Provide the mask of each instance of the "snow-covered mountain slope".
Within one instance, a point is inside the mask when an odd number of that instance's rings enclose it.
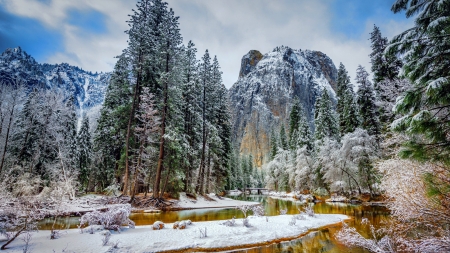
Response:
[[[233,118],[233,134],[234,140],[240,150],[241,154],[252,154],[258,166],[262,165],[266,161],[269,150],[269,143],[271,131],[278,134],[282,123],[289,132],[288,121],[293,99],[297,97],[302,104],[312,127],[313,123],[314,105],[317,98],[325,88],[335,100],[335,90],[337,71],[335,66],[329,57],[319,51],[301,50],[295,50],[285,46],[276,47],[273,51],[263,55],[256,50],[252,50],[242,58],[238,82],[233,85],[229,91],[231,110]]]
[[[7,49],[0,55],[0,81],[8,82],[10,78],[19,77],[25,81],[28,87],[41,87],[49,89],[60,89],[67,97],[74,96],[77,108],[80,115],[103,103],[104,97],[111,73],[92,73],[66,63],[51,65],[53,64],[40,64],[36,62],[34,58],[29,55],[19,47]]]

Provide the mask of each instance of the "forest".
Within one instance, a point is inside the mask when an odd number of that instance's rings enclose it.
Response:
[[[316,198],[343,197],[348,200],[385,202],[393,218],[383,229],[364,237],[352,227],[344,225],[337,237],[344,243],[365,248],[372,252],[446,252],[450,251],[450,36],[450,0],[396,0],[391,10],[414,19],[414,26],[390,40],[383,36],[379,27],[375,25],[370,35],[371,53],[371,74],[360,65],[352,78],[343,63],[338,64],[336,97],[323,88],[314,105],[314,120],[310,123],[298,98],[293,98],[288,122],[281,122],[281,128],[271,131],[268,158],[263,167],[257,167],[251,154],[242,154],[234,141],[228,91],[223,82],[219,59],[207,50],[197,60],[197,48],[191,40],[184,46],[177,17],[167,3],[160,0],[143,0],[138,2],[128,21],[128,45],[117,58],[106,92],[103,105],[95,117],[77,114],[75,99],[55,90],[29,86],[17,75],[4,80],[0,85],[0,199],[19,201],[21,210],[31,210],[45,203],[76,199],[84,194],[95,193],[125,197],[128,204],[137,205],[146,200],[146,205],[161,209],[168,205],[167,200],[186,193],[198,196],[251,187],[312,195]],[[35,230],[26,224],[44,217],[30,215],[24,220],[16,217],[17,224],[11,225],[10,213],[0,213],[0,235],[20,225],[22,230]]]

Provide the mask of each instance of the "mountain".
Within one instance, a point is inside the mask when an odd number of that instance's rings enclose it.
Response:
[[[293,99],[298,98],[306,112],[310,124],[313,130],[314,106],[316,99],[325,88],[330,93],[332,98],[336,101],[335,89],[336,89],[337,70],[331,59],[321,52],[306,50],[297,50],[284,46],[276,47],[273,51],[262,55],[258,50],[252,50],[242,58],[240,71],[238,80],[229,90],[233,126],[232,131],[234,142],[241,154],[252,154],[257,165],[260,166],[268,160],[270,137],[271,131],[278,135],[282,123],[286,129],[289,132],[288,121]]]
[[[38,64],[35,59],[29,55],[19,47],[6,49],[0,56],[0,82],[4,82],[8,83],[13,77],[20,77],[26,84],[29,88],[38,87],[52,89],[57,89],[63,92],[67,97],[72,96],[76,98],[76,105],[80,115],[94,107],[103,103],[104,97],[111,73],[93,73],[83,70],[78,67],[69,65],[67,63],[57,64]]]

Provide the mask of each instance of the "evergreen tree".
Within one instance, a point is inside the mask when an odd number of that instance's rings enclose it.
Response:
[[[378,94],[382,92],[379,87],[378,83],[386,79],[390,80],[394,80],[398,75],[401,63],[395,55],[385,55],[384,52],[388,44],[388,41],[386,37],[382,37],[380,29],[374,24],[374,29],[370,34],[370,38],[372,51],[370,55],[372,67],[371,68],[373,74],[375,90]]]
[[[450,105],[450,79],[449,75],[450,63],[450,56],[448,52],[450,48],[450,2],[434,0],[416,1],[405,0],[396,2],[391,9],[396,13],[404,10],[407,18],[415,16],[415,22],[413,27],[394,37],[389,48],[389,55],[402,54],[404,63],[403,69],[404,75],[412,82],[412,88],[399,97],[394,108],[396,113],[404,115],[392,124],[393,129],[408,134],[410,138],[401,153],[402,157],[410,157],[420,160],[442,162],[448,166],[450,162],[450,116],[448,112]],[[448,190],[448,180],[446,184]]]
[[[193,173],[194,169],[198,166],[197,164],[199,152],[197,148],[202,137],[198,134],[201,132],[201,108],[198,102],[200,98],[200,89],[198,79],[198,61],[196,58],[196,54],[197,50],[193,42],[190,40],[184,51],[183,66],[184,66],[183,71],[182,102],[182,111],[184,115],[184,128],[183,132],[186,139],[187,144],[184,149],[184,153],[186,157],[183,164],[185,177],[184,184],[184,191],[189,192],[193,191],[192,187]]]
[[[358,106],[356,102],[356,98],[355,94],[353,90],[353,85],[349,83],[347,89],[345,92],[343,99],[343,103],[344,105],[343,110],[340,116],[341,130],[341,135],[343,136],[348,133],[354,132],[360,125],[360,118],[358,110]]]
[[[299,125],[296,144],[297,149],[306,146],[306,147],[308,151],[312,151],[313,149],[313,138],[309,123],[306,117],[305,112],[302,106],[300,106],[299,109]]]
[[[378,136],[380,133],[380,123],[377,114],[377,108],[375,102],[375,93],[372,84],[368,79],[369,74],[367,72],[360,64],[357,70],[356,77],[356,81],[359,85],[357,93],[357,101],[359,108],[359,113],[361,121],[361,127],[367,130],[370,135],[374,135]]]
[[[278,142],[274,132],[272,128],[270,138],[270,159],[273,160],[277,153],[278,149]]]
[[[327,137],[337,140],[339,139],[339,128],[338,119],[332,104],[331,98],[326,90],[323,90],[321,98],[316,101],[315,110],[315,140],[321,140]]]
[[[287,150],[288,150],[288,145],[285,129],[284,124],[281,124],[280,133],[280,144],[282,149]]]
[[[300,107],[300,103],[298,99],[296,98],[295,98],[292,104],[289,121],[289,143],[291,144],[293,143],[296,136],[294,137],[295,134],[298,130],[300,117],[299,113]]]
[[[89,122],[89,117],[83,117],[81,127],[76,137],[76,146],[77,162],[79,174],[79,180],[81,187],[87,191],[90,178],[90,166],[92,153],[92,149],[91,136],[89,128],[90,127]]]
[[[344,109],[345,103],[345,98],[348,87],[350,83],[350,78],[347,71],[345,67],[341,62],[339,66],[337,78],[337,95],[338,99],[337,106],[336,110],[340,117],[342,114]],[[340,123],[341,129],[343,125],[343,121],[341,116],[340,118]]]
[[[97,169],[94,171],[95,177],[101,188],[106,188],[109,184],[120,182],[120,178],[122,173],[123,165],[120,161],[123,147],[125,143],[127,125],[131,107],[131,86],[129,78],[129,60],[125,54],[119,56],[106,91],[105,98],[103,105],[100,111],[100,116],[97,122],[97,126],[94,135],[94,151],[98,153],[101,158],[100,161],[96,161],[96,165]]]

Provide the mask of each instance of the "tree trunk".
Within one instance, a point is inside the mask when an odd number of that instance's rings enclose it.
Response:
[[[129,149],[131,134],[132,124],[134,120],[134,115],[138,102],[138,95],[139,93],[141,76],[142,66],[139,66],[139,69],[136,80],[136,84],[134,88],[134,93],[133,97],[132,106],[130,113],[128,122],[127,129],[125,152],[125,169],[124,178],[123,195],[129,195],[129,188],[128,184],[129,178],[128,180],[129,174]],[[139,56],[138,63],[141,64],[141,53],[140,52]]]
[[[6,153],[6,151],[8,143],[10,130],[13,119],[14,111],[16,103],[16,97],[13,102],[13,103],[10,114],[9,119],[8,126],[6,132],[6,136],[4,145],[3,150],[3,152],[0,164],[0,175],[1,175],[4,164]]]
[[[168,76],[166,76],[166,78],[164,86],[164,93],[163,108],[161,124],[161,128],[160,147],[158,162],[156,173],[153,195],[154,198],[160,198],[160,186],[161,176],[163,168],[164,156],[164,149],[165,139],[164,139],[166,124],[168,108]],[[169,72],[169,52],[168,52],[170,45],[169,41],[167,43],[166,64],[166,68],[165,70],[167,75]]]
[[[3,250],[5,250],[7,245],[8,245],[13,241],[25,230],[26,226],[25,224],[19,231],[17,231],[15,235],[3,245],[2,246],[0,249]]]
[[[206,182],[206,192],[209,193],[210,191],[210,181],[211,167],[210,169],[211,165],[211,158],[210,149],[208,149],[208,158],[207,165]]]
[[[202,194],[204,193],[203,187],[204,173],[205,160],[206,138],[206,112],[205,114],[206,108],[206,80],[203,80],[203,96],[202,101],[203,99],[202,108],[202,150],[200,167],[198,177],[197,183],[196,192]]]

